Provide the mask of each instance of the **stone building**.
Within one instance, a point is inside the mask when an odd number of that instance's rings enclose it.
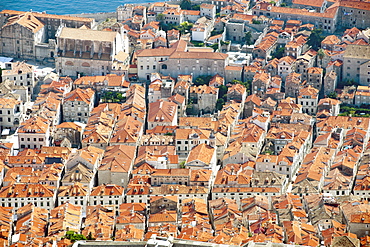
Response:
[[[204,143],[203,143],[196,146],[190,151],[185,164],[185,168],[196,170],[199,169],[207,169],[212,171],[213,175],[215,175],[217,168],[217,162],[216,153],[214,148]]]
[[[87,123],[90,113],[94,106],[95,96],[95,92],[91,88],[83,89],[77,88],[66,95],[64,100],[63,109],[63,117],[64,121],[72,121],[70,122],[76,121],[80,122]]]
[[[55,54],[55,46],[56,48],[55,37],[56,33],[60,25],[64,25],[71,28],[78,28],[85,25],[88,28],[93,28],[95,21],[93,18],[89,18],[75,17],[34,12],[28,12],[9,10],[4,10],[0,12],[0,25],[2,27],[0,34],[0,38],[3,42],[3,44],[0,48],[0,54],[7,56],[14,56],[14,54],[19,58],[42,60],[46,58],[53,58]]]
[[[313,67],[316,60],[317,52],[313,50],[310,50],[303,54],[304,55],[299,56],[295,62],[295,72],[298,73],[303,74],[303,76],[305,76],[308,68],[311,67]]]
[[[169,196],[154,196],[150,197],[150,210],[151,214],[155,214],[160,212],[164,210],[173,211],[177,211],[179,208],[179,203],[178,196],[173,196],[167,195]]]
[[[315,10],[315,12],[322,13],[324,12],[327,6],[327,2],[326,0],[322,1],[318,1],[312,2],[301,0],[292,0],[292,7],[296,8],[305,9]]]
[[[1,130],[5,129],[16,130],[16,129],[23,120],[23,106],[22,102],[13,98],[0,98],[0,124]]]
[[[356,105],[360,106],[364,104],[365,105],[370,105],[370,86],[358,86],[357,90],[355,94],[355,105]]]
[[[152,129],[156,127],[157,126],[173,126],[177,125],[177,105],[176,103],[160,100],[149,104],[148,117],[148,129]]]
[[[345,86],[341,93],[338,96],[339,99],[342,103],[347,104],[354,104],[355,94],[356,90],[356,86]]]
[[[344,54],[343,59],[343,80],[353,80],[361,85],[368,86],[370,83],[370,74],[368,74],[370,71],[370,47],[361,45],[348,45]]]
[[[151,175],[151,185],[154,186],[160,186],[163,184],[170,184],[174,185],[175,184],[182,185],[186,185],[186,186],[190,185],[191,171],[192,170],[186,169],[159,169],[154,171]]]
[[[209,130],[193,129],[179,129],[177,130],[176,131],[175,138],[176,150],[176,154],[179,155],[179,158],[186,158],[188,155],[190,150],[191,150],[196,146],[199,144],[208,144],[214,147],[214,143],[211,143],[214,136],[213,136],[211,131]]]
[[[324,80],[323,87],[324,85],[324,95],[328,95],[329,93],[334,92],[337,86],[337,75],[335,71],[333,70],[332,70],[325,75]]]
[[[291,73],[286,77],[285,88],[286,97],[291,97],[296,98],[298,95],[300,89],[301,83],[301,74],[297,73]]]
[[[258,16],[263,15],[269,18],[275,19],[279,19],[284,21],[291,20],[301,20],[303,24],[311,23],[315,25],[316,28],[321,28],[325,32],[331,33],[335,32],[337,25],[337,18],[339,11],[337,7],[333,6],[327,9],[322,13],[311,12],[305,9],[287,8],[289,7],[272,6],[272,4],[264,3],[255,5],[252,9],[252,14]]]
[[[236,21],[237,20],[230,22],[230,21],[226,23],[226,39],[235,42],[242,42],[245,38],[245,34],[244,36],[245,30],[245,25],[243,21]]]
[[[203,16],[209,17],[213,19],[214,17],[215,19],[216,13],[216,6],[213,4],[202,3],[200,6],[200,15]]]
[[[190,52],[183,52],[179,51],[172,54],[167,61],[164,61],[160,67],[160,73],[166,75],[170,75],[176,77],[181,74],[192,74],[194,78],[196,78],[202,75],[213,75],[218,74],[224,77],[225,75],[225,68],[227,65],[227,61],[228,55],[223,53],[215,52],[198,52],[194,51]]]
[[[10,185],[3,187],[0,191],[0,197],[2,201],[0,205],[3,207],[11,207],[16,210],[24,206],[29,203],[31,203],[37,207],[43,208],[48,210],[52,210],[55,206],[55,199],[56,199],[54,190],[48,186],[40,184],[22,183],[18,183],[16,184]]]
[[[45,34],[46,40],[51,39],[55,39],[55,35],[58,29],[61,24],[65,25],[66,27],[75,28],[80,28],[81,26],[85,26],[88,28],[92,28],[95,23],[95,19],[91,18],[76,17],[64,15],[60,15],[48,14],[44,12],[40,13],[41,12],[30,12],[31,14],[45,25]],[[4,25],[10,17],[26,14],[26,12],[20,11],[8,10],[4,10],[0,12],[0,25]]]
[[[189,97],[189,92],[190,86],[192,82],[192,76],[190,75],[179,75],[177,79],[177,83],[175,84],[173,92],[174,94],[178,94],[184,97],[187,104]]]
[[[34,71],[35,69],[33,65],[28,64],[24,62],[16,62],[11,64],[11,69],[9,70],[4,70],[2,73],[2,81],[8,80],[12,82],[15,86],[23,86],[27,87],[28,93],[28,95],[32,95],[36,82],[35,79],[35,75]],[[31,99],[27,99],[27,101],[29,100]]]
[[[33,59],[36,57],[35,48],[35,44],[39,43],[43,43],[45,40],[44,24],[39,20],[31,13],[26,13],[16,16],[10,17],[5,25],[1,29],[0,36],[0,40],[3,42],[0,46],[0,54],[5,56],[29,59]]]
[[[370,15],[370,4],[369,2],[361,1],[347,0],[343,0],[339,2],[339,9],[337,17],[339,27],[340,26],[349,28],[356,27],[361,29],[365,29],[370,26],[370,18],[366,18]]]
[[[227,97],[227,101],[233,100],[241,103],[245,101],[246,97],[247,94],[246,89],[243,85],[239,84],[235,84],[228,88]]]
[[[50,140],[50,128],[49,123],[46,119],[39,117],[33,117],[20,124],[18,131],[18,138],[20,149],[29,148],[40,148],[43,146],[49,146]]]
[[[135,158],[136,147],[127,145],[115,145],[107,147],[104,157],[98,170],[98,181],[99,185],[104,184],[114,184],[125,187],[127,186]]]
[[[161,66],[165,70],[167,69],[167,65],[163,65],[162,63],[167,60],[174,52],[179,51],[186,51],[187,47],[186,41],[180,40],[172,44],[171,48],[151,49],[146,49],[135,52],[134,57],[136,59],[138,74],[139,79],[146,80],[150,80],[151,74],[154,73],[159,72]],[[162,73],[163,75],[167,75],[168,73]],[[171,74],[171,76],[175,76]]]
[[[280,57],[278,64],[277,62],[278,75],[280,75],[284,81],[287,76],[287,75],[295,71],[295,63],[296,59],[290,56],[285,56],[281,58]]]
[[[237,80],[242,81],[242,77],[243,67],[235,66],[226,66],[225,71],[225,78],[226,82],[232,82],[233,80]]]
[[[111,73],[113,69],[113,63],[115,56],[120,52],[125,50],[123,37],[117,32],[91,30],[83,27],[78,29],[73,28],[61,27],[57,34],[56,34],[58,46],[58,53],[56,59],[56,69],[60,74],[77,77],[82,74],[85,75],[105,75]]]
[[[80,124],[73,122],[64,122],[56,126],[55,130],[54,139],[54,144],[57,146],[63,146],[63,143],[66,143],[66,139],[68,142],[72,148],[81,148],[81,140],[83,129],[84,129],[82,124]]]
[[[90,191],[87,191],[87,188],[83,187],[81,183],[77,182],[75,184],[67,186],[60,186],[58,189],[57,194],[58,204],[61,205],[67,202],[72,204],[76,206],[81,206],[83,212],[86,212],[86,207],[88,203],[88,195]]]
[[[320,99],[320,100],[318,104],[318,112],[323,111],[327,112],[332,116],[336,116],[339,114],[340,110],[340,106],[341,102],[338,100],[329,98]]]
[[[252,93],[254,94],[263,95],[266,91],[271,81],[271,76],[270,74],[265,72],[266,71],[262,71],[255,73],[255,74],[252,81]]]
[[[89,199],[89,204],[92,205],[104,205],[108,207],[114,207],[117,213],[119,210],[119,205],[123,204],[124,198],[124,188],[118,185],[114,184],[103,184],[93,188],[93,189],[90,194]]]
[[[125,21],[127,19],[131,18],[133,16],[133,12],[134,6],[133,4],[126,4],[123,6],[119,6],[116,11],[117,13],[117,21],[120,22]]]
[[[255,108],[259,108],[261,106],[262,102],[258,95],[256,94],[250,94],[246,99],[244,103],[243,114],[243,118],[245,118],[249,117],[253,115],[253,111]]]
[[[191,38],[193,41],[197,41],[204,42],[210,37],[214,26],[214,22],[213,19],[209,19],[205,17],[200,17],[202,18],[199,18],[191,29]]]
[[[312,86],[320,91],[322,86],[323,70],[322,68],[315,67],[311,67],[307,69],[307,84]]]
[[[320,91],[310,85],[308,87],[302,88],[299,92],[298,99],[298,103],[302,105],[302,110],[304,113],[311,114],[316,114],[317,110],[318,98],[318,93]]]
[[[166,10],[162,13],[164,16],[164,22],[167,24],[171,24],[180,25],[183,21],[184,23],[184,12],[179,9],[172,8]]]
[[[194,86],[190,88],[190,100],[192,101],[193,107],[193,113],[197,114],[200,112],[204,114],[205,113],[213,113],[215,110],[216,104],[218,97],[219,89],[205,85],[201,85],[203,86]]]

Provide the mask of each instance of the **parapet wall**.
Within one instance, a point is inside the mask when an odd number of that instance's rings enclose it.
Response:
[[[117,13],[115,12],[101,12],[97,13],[90,13],[72,14],[68,16],[80,17],[89,18],[94,18],[97,22],[106,20],[108,18],[117,18]]]

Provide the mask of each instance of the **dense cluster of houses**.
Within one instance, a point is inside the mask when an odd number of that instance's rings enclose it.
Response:
[[[1,99],[5,102],[2,111],[10,104],[12,111],[19,111],[22,120],[16,130],[19,146],[5,142],[1,144],[1,181],[0,198],[4,231],[0,240],[6,245],[47,246],[57,242],[60,247],[72,243],[64,236],[72,230],[92,239],[107,241],[144,241],[156,236],[233,245],[241,245],[250,242],[271,242],[314,246],[322,244],[329,246],[341,241],[368,242],[368,206],[369,192],[370,118],[360,117],[338,116],[340,100],[318,97],[318,89],[311,85],[299,89],[298,98],[288,97],[278,100],[267,95],[270,88],[280,89],[282,78],[262,70],[255,74],[251,87],[266,87],[248,96],[244,85],[227,83],[224,77],[217,74],[210,79],[209,85],[195,86],[191,75],[180,75],[176,78],[156,73],[151,73],[151,82],[146,93],[145,87],[125,80],[123,75],[85,76],[74,80],[51,73],[45,77],[39,93],[31,106],[22,103],[20,95],[9,93]],[[108,88],[126,95],[123,103],[97,103],[95,98]],[[227,86],[227,101],[219,111],[214,110],[220,88],[214,86]],[[187,116],[186,110],[188,101],[192,102],[203,116]],[[29,66],[23,63],[15,63],[11,66]]]
[[[352,0],[304,2],[300,0],[271,2],[259,1],[252,3],[242,0],[216,0],[199,3],[199,10],[184,10],[177,4],[166,2],[147,5],[125,5],[117,8],[117,21],[96,24],[94,19],[7,10],[0,11],[0,54],[21,60],[2,64],[0,91],[0,212],[0,246],[65,247],[71,245],[75,235],[96,241],[145,241],[158,237],[236,246],[273,243],[307,246],[370,246],[370,119],[355,112],[340,114],[343,103],[355,109],[366,108],[370,105],[370,69],[369,20],[370,3]],[[20,59],[54,62],[56,70],[46,75],[36,74],[38,68]],[[310,44],[319,27],[326,35],[316,49]],[[179,27],[191,25],[189,30],[180,32]],[[201,42],[210,46],[196,47]],[[175,28],[164,31],[165,25]]]

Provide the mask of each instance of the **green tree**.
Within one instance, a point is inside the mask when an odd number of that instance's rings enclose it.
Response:
[[[201,76],[200,76],[196,78],[194,83],[196,86],[203,85],[207,84],[208,86],[210,79],[213,77],[211,76],[203,75]]]
[[[161,13],[159,13],[158,15],[157,13],[156,19],[157,21],[162,22],[164,21],[165,17],[165,15]]]
[[[285,3],[281,3],[280,7],[281,6],[282,7],[286,7],[288,5]]]
[[[116,97],[118,101],[122,102],[124,99],[123,95],[121,94],[123,93],[116,93]]]
[[[65,236],[62,238],[65,238],[71,240],[71,242],[75,242],[81,240],[87,240],[87,239],[84,235],[80,234],[77,234],[73,231],[67,231]]]
[[[247,45],[253,45],[252,36],[250,31],[249,31],[245,33],[245,41]]]
[[[317,53],[317,55],[320,60],[320,67],[322,67],[322,59],[324,58],[325,54],[323,50],[324,49],[319,49]]]
[[[233,80],[232,79],[231,84],[242,84],[242,81],[238,80]]]
[[[336,92],[335,92],[331,92],[327,95],[329,98],[336,99],[338,96]]]
[[[191,41],[192,44],[196,47],[204,47],[204,43],[199,41]]]
[[[183,161],[179,163],[180,168],[185,168],[185,161]]]
[[[200,9],[200,5],[194,5],[190,8],[193,10],[199,11]]]
[[[313,48],[311,49],[318,50],[321,45],[322,40],[326,37],[322,35],[322,29],[313,29],[308,39],[307,44]]]
[[[218,30],[214,29],[211,33],[211,37],[212,36],[218,35],[223,33],[223,30]]]
[[[219,47],[219,44],[217,43],[213,44],[209,47],[213,48],[214,51],[217,51]]]
[[[280,47],[276,49],[272,55],[272,58],[276,58],[279,59],[283,57],[284,55],[285,49],[284,45],[283,47]]]
[[[192,9],[192,5],[190,0],[182,0],[180,4],[180,8],[184,10],[190,10]]]
[[[186,114],[189,115],[193,115],[193,100],[194,99],[190,98],[188,103],[186,107]]]
[[[191,29],[193,26],[193,24],[186,21],[182,23],[181,23],[179,27],[178,28],[178,29],[181,33],[182,34],[188,33]]]
[[[228,90],[228,89],[225,85],[221,85],[217,88],[219,88],[219,98],[223,98],[223,96],[227,94]]]
[[[229,45],[230,43],[230,41],[222,41],[221,39],[220,44],[223,45]]]
[[[221,98],[217,100],[216,105],[216,110],[222,110],[223,106],[225,103],[224,99]]]

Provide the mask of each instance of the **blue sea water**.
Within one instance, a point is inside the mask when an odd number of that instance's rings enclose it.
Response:
[[[154,2],[157,0],[111,0],[107,1],[103,0],[53,0],[0,0],[0,10],[6,9],[24,11],[28,11],[32,9],[32,11],[39,11],[37,12],[45,11],[50,14],[73,14],[86,13],[109,12],[114,12],[118,6],[123,5],[127,3],[137,3]]]

